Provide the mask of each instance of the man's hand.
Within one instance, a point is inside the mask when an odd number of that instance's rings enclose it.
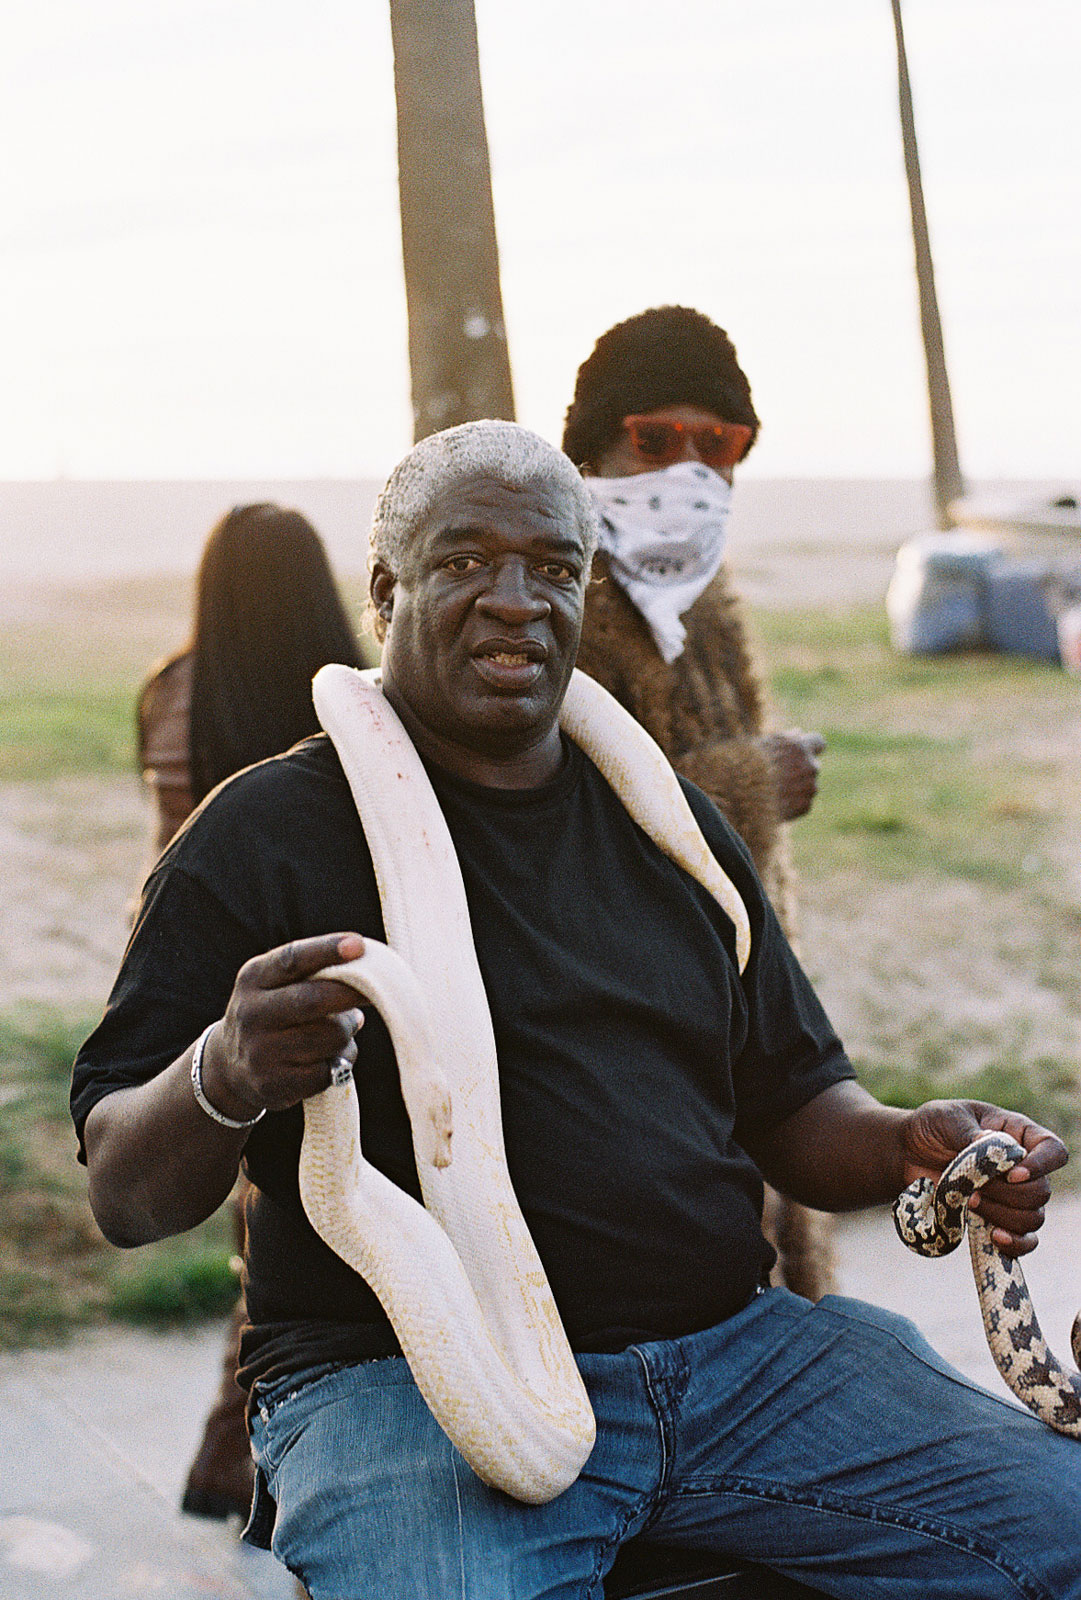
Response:
[[[997,1245],[1013,1257],[1032,1251],[1050,1193],[1049,1174],[1064,1164],[1068,1155],[1060,1139],[1026,1117],[983,1102],[955,1100],[929,1102],[909,1112],[881,1104],[853,1079],[831,1085],[747,1148],[769,1182],[792,1198],[822,1210],[845,1211],[872,1204],[892,1203],[903,1188],[923,1175],[935,1182],[956,1155],[982,1133],[993,1130],[1007,1133],[1026,1150],[1026,1161],[1001,1180],[990,1181],[970,1203],[990,1225]]]
[[[239,971],[225,1015],[208,1038],[203,1057],[203,1085],[209,1101],[223,1114],[245,1121],[263,1109],[282,1110],[328,1087],[330,1064],[338,1057],[356,1061],[355,1035],[363,1020],[354,990],[343,984],[312,978],[322,967],[355,959],[363,954],[363,940],[354,933],[303,938],[251,959]]]
[[[1005,1254],[1016,1257],[1030,1252],[1037,1246],[1037,1232],[1044,1220],[1044,1209],[1051,1194],[1049,1174],[1063,1166],[1069,1157],[1060,1138],[1019,1113],[1012,1113],[981,1101],[930,1101],[911,1113],[902,1131],[905,1185],[924,1175],[936,1181],[951,1159],[984,1131],[1002,1131],[1014,1138],[1027,1151],[1026,1163],[1013,1169],[1004,1180],[990,1180],[969,1202],[991,1228],[994,1241]]]
[[[782,821],[790,821],[805,815],[809,810],[817,792],[820,763],[818,759],[825,747],[825,740],[818,733],[804,733],[798,730],[764,736],[762,743],[773,766],[777,787],[779,815]]]
[[[90,1199],[96,1220],[109,1240],[126,1248],[185,1231],[206,1219],[225,1200],[232,1187],[249,1130],[224,1128],[209,1117],[193,1095],[190,1074],[194,1046],[190,1045],[167,1068],[146,1081],[107,1094],[92,1107],[85,1124]],[[206,1099],[223,1116],[247,1123],[263,1109],[282,1110],[328,1087],[332,1060],[339,1056],[355,1061],[354,1035],[362,1022],[354,990],[331,980],[315,980],[313,975],[323,967],[359,958],[364,942],[357,933],[339,933],[295,941],[248,961],[239,972],[224,1016],[208,1035],[203,1055],[203,1085]]]

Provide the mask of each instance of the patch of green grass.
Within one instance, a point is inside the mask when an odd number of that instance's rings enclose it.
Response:
[[[976,1071],[957,1072],[947,1047],[938,1046],[919,1050],[914,1064],[865,1060],[852,1062],[863,1085],[886,1104],[913,1110],[929,1099],[958,1097],[978,1100],[1020,1111],[1059,1134],[1074,1149],[1081,1134],[1081,1106],[1076,1069],[1069,1063],[1044,1056],[1023,1064],[1004,1059],[992,1060]]]
[[[85,1321],[90,1296],[84,1294],[75,1305],[58,1291],[55,1282],[38,1270],[22,1268],[0,1261],[0,1350],[13,1350],[35,1344],[58,1342],[68,1336],[73,1327]]]
[[[174,1326],[229,1312],[237,1298],[238,1281],[227,1249],[175,1240],[172,1251],[157,1250],[147,1259],[137,1259],[114,1282],[107,1304],[110,1315],[117,1320],[158,1328]]]
[[[13,1129],[9,1120],[0,1121],[0,1196],[13,1192],[23,1185],[27,1172],[27,1159],[22,1144],[14,1135]]]
[[[134,725],[133,696],[128,690],[91,688],[80,690],[33,691],[0,695],[0,781],[33,781],[72,774],[133,772],[134,768]]]
[[[68,1126],[68,1094],[72,1063],[81,1044],[91,1030],[93,1022],[84,1017],[71,1017],[54,1008],[38,1007],[12,1015],[0,1015],[0,1081],[7,1085],[23,1118],[29,1113]]]
[[[0,1016],[0,1349],[60,1339],[78,1327],[110,1317],[157,1326],[198,1320],[228,1310],[237,1295],[237,1281],[230,1267],[231,1219],[222,1212],[186,1235],[128,1252],[109,1246],[96,1227],[87,1201],[85,1168],[79,1167],[68,1107],[71,1060],[92,1025],[87,1019],[44,1008]]]
[[[1042,780],[1037,765],[1018,756],[983,754],[974,734],[1015,719],[1022,727],[1035,698],[1073,708],[1077,687],[1055,669],[1019,658],[977,654],[928,659],[899,657],[890,649],[885,615],[876,607],[846,613],[767,611],[756,615],[756,631],[763,636],[780,723],[820,731],[827,739],[819,795],[811,812],[792,833],[797,866],[809,877],[839,871],[883,878],[954,877],[1009,889],[1032,884],[1034,865],[1039,868],[1045,817],[1037,795]]]
[[[85,1196],[85,1176],[76,1165],[74,1137],[67,1110],[69,1068],[78,1043],[87,1030],[84,1021],[45,1010],[0,1018],[0,1223],[0,1348],[58,1337],[96,1314],[102,1303],[106,1247],[93,1222]]]
[[[851,833],[894,834],[901,833],[907,825],[905,820],[896,810],[874,810],[854,811],[838,820],[836,824],[838,831]]]
[[[1061,703],[1064,709],[1076,703],[1076,683],[1052,664],[1018,656],[976,652],[934,657],[901,657],[890,647],[886,615],[880,606],[866,606],[840,611],[759,609],[754,616],[754,631],[763,647],[775,698],[789,716],[809,727],[830,719],[847,728],[890,729],[897,717],[918,706],[924,730],[949,736],[956,722],[966,723],[974,710],[981,716],[993,710],[1001,722],[1013,716],[1035,692],[1048,704]]]
[[[135,769],[135,709],[139,688],[155,661],[182,644],[190,625],[190,583],[170,580],[134,580],[94,585],[56,596],[56,609],[11,624],[0,643],[0,781],[37,781],[70,775],[130,773]],[[363,611],[364,581],[352,578],[343,585],[349,614],[359,620]],[[378,660],[379,648],[366,631],[360,635],[361,650],[371,665]],[[70,615],[78,616],[78,626],[71,626]]]
[[[996,806],[996,786],[1004,774],[985,772],[970,757],[963,740],[854,730],[827,723],[821,728],[828,740],[819,795],[811,812],[793,833],[797,857],[812,872],[843,870],[896,879],[922,875],[964,878],[1012,888],[1024,881],[1024,862],[1036,846],[1042,825],[1039,812],[1009,814]],[[1021,782],[1020,766],[1011,776]]]
[[[13,621],[0,641],[0,781],[32,781],[73,774],[129,772],[134,768],[134,700],[143,676],[160,649],[150,638],[143,642],[147,619],[139,613],[140,586],[127,593],[121,586],[96,586],[87,591],[57,592],[54,604]]]

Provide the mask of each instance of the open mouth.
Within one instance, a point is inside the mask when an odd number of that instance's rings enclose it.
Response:
[[[481,676],[492,686],[516,690],[529,687],[538,679],[543,671],[546,653],[543,647],[537,641],[490,641],[473,652],[473,661]]]

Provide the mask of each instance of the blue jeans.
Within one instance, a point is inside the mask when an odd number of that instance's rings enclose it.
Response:
[[[942,1361],[909,1322],[859,1302],[832,1296],[815,1307],[782,1289],[771,1289],[725,1324],[692,1336],[579,1359],[599,1423],[597,1444],[577,1483],[545,1507],[526,1507],[480,1483],[435,1424],[400,1358],[316,1371],[255,1395],[253,1446],[262,1484],[277,1503],[272,1548],[320,1600],[600,1600],[603,1578],[621,1542],[644,1529],[655,1539],[759,1562],[834,1595],[869,1600],[1077,1600],[1081,1595],[1081,1446],[970,1383]]]

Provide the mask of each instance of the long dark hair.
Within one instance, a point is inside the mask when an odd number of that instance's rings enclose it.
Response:
[[[198,571],[192,650],[193,663],[190,738],[192,793],[196,803],[221,781],[250,764],[283,751],[319,729],[311,698],[311,678],[328,661],[363,666],[363,659],[318,534],[300,513],[267,503],[235,507],[211,530]]]

